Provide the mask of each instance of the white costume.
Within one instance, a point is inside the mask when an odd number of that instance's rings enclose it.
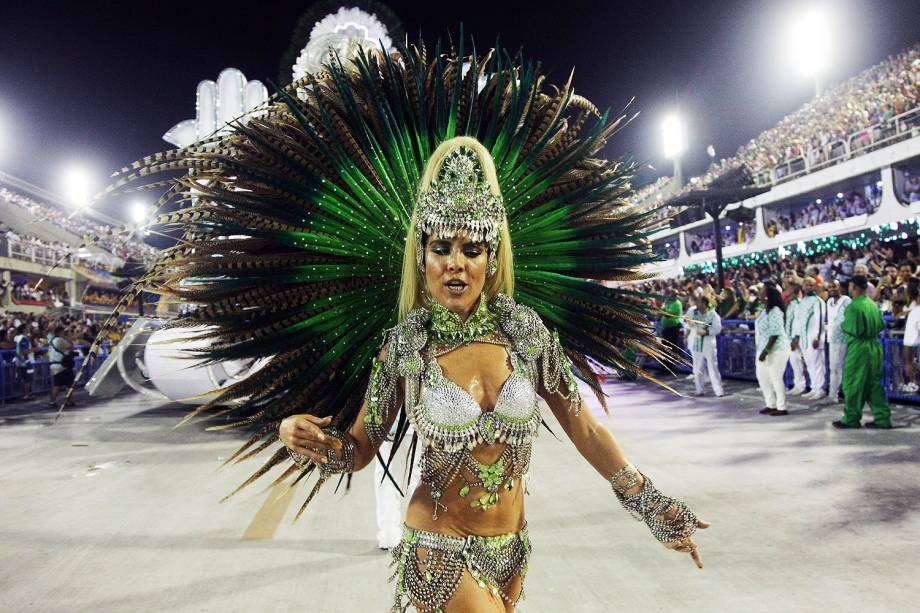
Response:
[[[829,353],[828,358],[830,374],[830,380],[828,392],[828,396],[832,401],[836,401],[842,381],[843,366],[847,350],[847,346],[845,342],[845,336],[841,328],[843,322],[845,309],[852,300],[849,296],[843,295],[838,298],[829,298],[826,304],[827,308],[827,334]]]
[[[783,379],[790,351],[788,339],[784,327],[783,313],[779,307],[774,306],[768,313],[766,307],[760,310],[755,321],[756,375],[767,408],[786,410],[786,394],[785,383]],[[760,354],[765,351],[772,336],[778,337],[767,354],[765,361],[760,361]]]
[[[789,393],[795,395],[803,393],[806,387],[806,383],[804,373],[804,366],[801,348],[795,350],[791,350],[789,356],[789,363],[793,372],[793,387]],[[796,297],[790,300],[787,306],[785,314],[785,329],[787,337],[791,342],[798,334],[798,326],[797,317],[800,300]]]
[[[825,395],[826,374],[825,357],[825,326],[827,319],[826,304],[817,294],[811,294],[804,297],[798,304],[796,319],[798,326],[797,334],[799,338],[799,343],[811,383],[811,393],[808,397],[812,399],[822,399]],[[813,346],[815,340],[818,340],[818,348]]]
[[[915,361],[917,356],[917,348],[920,347],[920,305],[916,302],[911,302],[906,320],[903,341],[903,347],[911,349],[902,354],[902,359],[911,361]],[[900,385],[900,390],[912,394],[916,394],[920,388],[915,380],[906,380]],[[914,371],[913,364],[910,364],[910,372]]]
[[[721,397],[724,393],[720,373],[718,368],[717,347],[717,337],[722,328],[720,316],[711,308],[704,313],[700,313],[695,306],[688,311],[683,327],[687,330],[687,345],[691,352],[692,358],[695,389],[697,394],[703,394],[704,366],[707,368],[710,382],[716,395]],[[700,335],[704,330],[706,335]]]
[[[377,534],[378,546],[383,549],[391,549],[398,545],[403,536],[403,506],[410,498],[419,482],[420,474],[418,463],[422,452],[418,449],[415,455],[415,464],[412,469],[412,476],[404,498],[385,472],[379,459],[374,459],[374,482],[376,506]],[[403,482],[404,470],[409,459],[408,456],[402,461],[395,457],[389,467],[389,473],[397,483]],[[389,460],[392,444],[389,438],[380,444],[379,453],[385,462]],[[413,430],[410,428],[406,435],[406,441],[411,439]],[[390,435],[394,433],[396,426],[395,422]]]

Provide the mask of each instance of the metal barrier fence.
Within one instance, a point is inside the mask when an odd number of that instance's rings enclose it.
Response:
[[[722,320],[723,331],[717,338],[717,355],[721,377],[756,382],[756,347],[752,320]],[[915,374],[913,382],[909,380],[908,368],[904,361],[902,332],[886,328],[881,337],[884,354],[883,386],[889,400],[920,404],[920,390],[912,391],[910,384],[920,383],[920,366],[914,369]],[[792,387],[792,369],[787,366],[785,378],[788,387]],[[675,369],[683,373],[691,373],[691,368],[684,366]],[[916,365],[917,356],[913,358]],[[891,318],[885,318],[887,323]]]
[[[25,381],[21,376],[14,362],[15,350],[0,350],[0,406],[11,400],[23,397],[25,393],[24,385]],[[52,382],[49,360],[43,359],[34,361],[32,367],[35,371],[30,375],[25,375],[31,378],[31,395],[40,395],[50,391]],[[77,384],[78,388],[84,386],[92,376],[97,368],[101,365],[109,354],[110,344],[104,343],[93,363],[86,368]],[[74,374],[78,371],[85,358],[79,354],[75,359]],[[89,346],[77,346],[76,349],[86,350]]]

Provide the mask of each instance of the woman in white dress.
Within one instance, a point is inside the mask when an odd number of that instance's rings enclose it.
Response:
[[[759,413],[775,416],[787,415],[784,375],[790,352],[790,344],[784,328],[784,303],[779,290],[770,282],[762,284],[761,298],[765,305],[758,314],[755,320],[755,339],[757,356],[756,375],[766,405]]]

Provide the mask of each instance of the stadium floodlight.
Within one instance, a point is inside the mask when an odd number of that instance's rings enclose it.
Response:
[[[827,10],[819,5],[813,5],[796,15],[789,27],[786,46],[789,52],[790,61],[804,77],[814,79],[816,96],[820,94],[821,90],[820,78],[829,66],[833,50],[833,38],[832,33],[835,31]]]
[[[673,180],[678,188],[683,187],[683,175],[681,161],[681,156],[686,148],[686,131],[683,123],[679,117],[675,114],[671,114],[666,117],[661,125],[663,136],[664,155],[668,159],[673,160]]]
[[[132,202],[130,212],[132,221],[138,225],[142,225],[148,220],[150,209],[143,201],[137,200]]]
[[[92,197],[92,185],[89,173],[84,168],[75,165],[66,168],[63,174],[63,192],[68,202],[78,208],[88,207],[91,203]]]
[[[673,114],[666,117],[662,124],[664,150],[664,154],[667,159],[674,159],[680,157],[686,149],[687,143],[685,125],[677,115]]]

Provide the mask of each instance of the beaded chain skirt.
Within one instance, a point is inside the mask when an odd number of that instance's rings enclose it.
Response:
[[[443,607],[455,593],[461,581],[463,570],[468,571],[481,588],[488,589],[514,607],[523,597],[523,581],[532,549],[525,524],[519,532],[487,537],[471,535],[464,538],[405,527],[404,537],[392,553],[395,571],[390,580],[396,580],[396,594],[391,613],[405,613],[411,604],[425,613],[441,613]],[[514,597],[505,592],[514,578],[519,576],[522,581],[521,593]]]

